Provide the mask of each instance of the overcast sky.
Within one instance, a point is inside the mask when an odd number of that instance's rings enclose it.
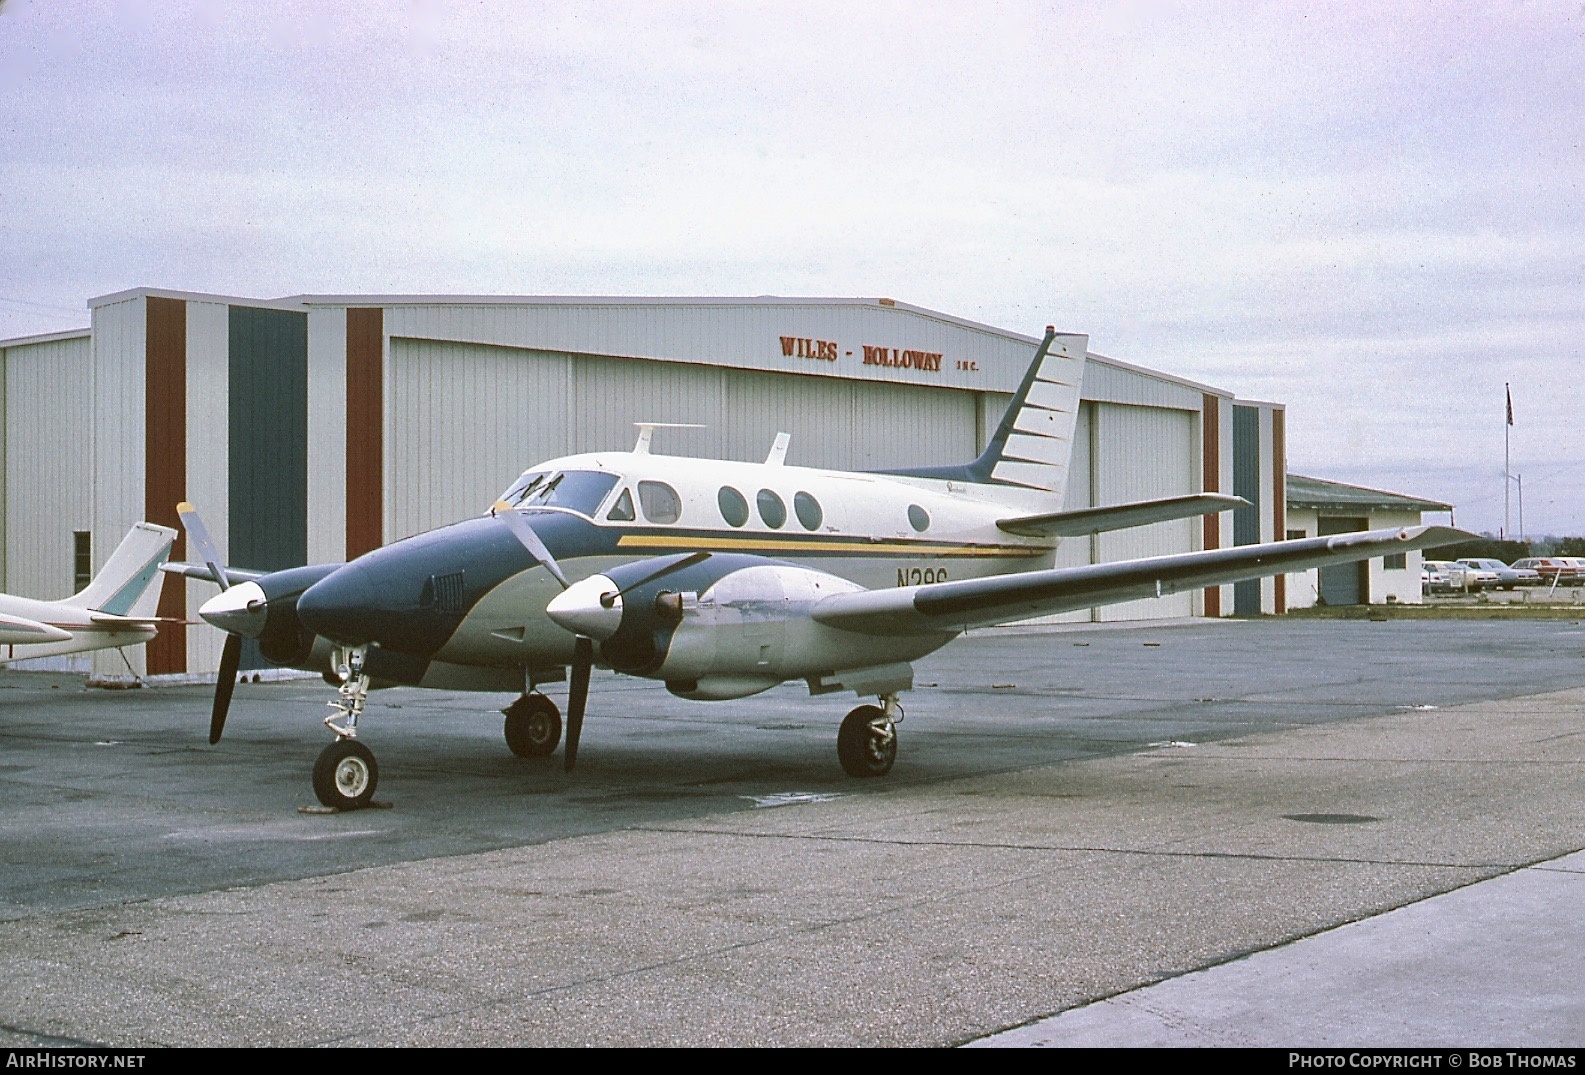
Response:
[[[1033,335],[1048,323],[1090,336],[1092,351],[1287,405],[1290,470],[1453,501],[1460,525],[1491,531],[1503,525],[1504,382],[1514,386],[1513,470],[1523,476],[1528,531],[1585,534],[1585,153],[1585,3],[896,3],[221,3],[0,1],[0,338],[87,325],[86,298],[140,285],[263,297],[309,292],[886,296]]]

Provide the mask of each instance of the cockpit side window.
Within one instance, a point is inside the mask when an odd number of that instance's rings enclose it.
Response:
[[[613,521],[634,521],[635,517],[633,498],[630,490],[624,489],[614,505],[607,514],[606,519]]]
[[[680,498],[675,489],[666,483],[657,481],[640,481],[637,486],[639,499],[645,516],[651,523],[665,524],[674,523],[680,518],[682,507]]]

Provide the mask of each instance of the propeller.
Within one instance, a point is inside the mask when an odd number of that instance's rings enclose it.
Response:
[[[491,510],[492,515],[503,520],[534,559],[546,568],[565,590],[571,585],[568,579],[552,555],[524,516],[504,501],[496,501]]]
[[[217,744],[223,732],[241,660],[243,639],[240,634],[228,631],[223,646],[212,709],[209,733],[209,744]],[[194,548],[223,592],[230,588],[229,579],[221,566],[218,549],[196,509],[191,503],[183,502],[178,505],[178,515]]]
[[[570,677],[564,758],[564,770],[570,772],[574,766],[585,712],[594,656],[594,641],[588,634],[574,630],[574,646]],[[552,575],[566,592],[573,585],[524,514],[504,501],[498,501],[492,506],[491,515],[503,521],[532,557]],[[602,593],[598,600],[606,610],[612,609],[623,593],[709,558],[711,553],[700,551],[685,556],[664,565],[623,589]]]

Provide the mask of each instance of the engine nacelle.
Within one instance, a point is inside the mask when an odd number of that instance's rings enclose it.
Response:
[[[841,670],[910,662],[942,646],[952,635],[875,636],[846,631],[816,622],[811,614],[816,605],[830,596],[864,590],[858,584],[818,570],[755,556],[718,553],[703,561],[667,570],[668,563],[681,564],[683,558],[662,558],[633,562],[575,584],[551,603],[547,613],[566,629],[598,639],[602,659],[617,671],[664,681],[675,695],[702,700],[719,700],[753,695],[787,680],[828,675]]]
[[[199,611],[206,621],[228,632],[257,640],[262,657],[278,665],[302,666],[312,656],[316,636],[304,627],[297,613],[297,601],[305,590],[335,570],[338,565],[316,565],[269,573],[255,580],[236,584],[212,598]]]

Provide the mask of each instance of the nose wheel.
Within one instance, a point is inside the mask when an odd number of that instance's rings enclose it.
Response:
[[[521,757],[542,757],[552,754],[561,740],[562,724],[560,712],[550,698],[540,694],[525,694],[502,711],[505,717],[504,733],[507,744],[514,755]]]
[[[378,781],[378,766],[371,750],[355,739],[342,738],[327,746],[317,759],[313,772],[313,785],[316,796],[324,806],[339,810],[352,810],[369,806]]]

